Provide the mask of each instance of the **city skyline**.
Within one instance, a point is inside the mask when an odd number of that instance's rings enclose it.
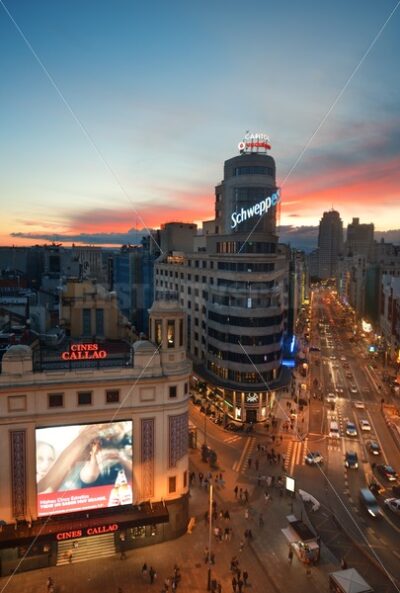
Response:
[[[104,3],[97,3],[95,20],[92,5],[79,6],[21,3],[16,7],[0,2],[0,38],[3,90],[1,94],[3,138],[0,147],[2,162],[0,244],[30,245],[48,240],[55,233],[65,244],[98,234],[125,233],[131,228],[156,227],[167,221],[200,222],[214,217],[214,188],[223,177],[223,161],[238,154],[237,145],[247,130],[269,134],[277,167],[277,180],[282,189],[281,226],[316,227],[323,212],[332,208],[339,211],[345,226],[357,215],[363,223],[374,222],[377,231],[390,231],[400,219],[398,125],[400,118],[400,84],[394,66],[400,43],[395,30],[400,16],[395,2],[385,1],[378,6],[370,1],[350,8],[344,2],[316,9],[311,2],[271,10],[262,2],[253,3],[252,12],[245,13],[241,4],[230,3],[230,12],[206,2],[202,10],[175,2],[152,10],[123,3],[118,13]]]

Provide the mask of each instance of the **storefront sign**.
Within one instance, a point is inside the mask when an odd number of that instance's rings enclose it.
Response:
[[[86,360],[103,359],[107,357],[107,350],[100,350],[99,344],[95,343],[91,343],[87,344],[71,344],[69,351],[62,352],[61,357],[62,359],[67,361],[72,360]]]
[[[250,207],[246,208],[241,208],[240,212],[236,212],[232,213],[231,218],[232,221],[231,228],[234,229],[241,223],[246,220],[250,219],[255,216],[261,216],[265,213],[272,207],[276,206],[280,200],[280,192],[278,189],[272,196],[268,196],[260,202]]]
[[[251,404],[251,403],[255,404],[259,402],[259,394],[257,393],[249,393],[247,394],[246,395],[246,403]]]
[[[115,523],[114,524],[97,526],[95,527],[89,527],[87,528],[61,532],[56,534],[56,539],[59,541],[74,539],[87,536],[99,535],[107,533],[118,531],[119,525]]]
[[[267,135],[260,133],[253,133],[247,132],[243,140],[244,141],[239,142],[238,146],[240,153],[245,153],[260,152],[260,149],[265,150],[265,151],[271,149],[270,139]]]

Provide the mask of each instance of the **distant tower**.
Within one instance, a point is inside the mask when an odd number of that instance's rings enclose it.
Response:
[[[318,241],[319,259],[319,278],[324,279],[335,278],[337,274],[339,256],[343,254],[343,224],[339,214],[337,211],[332,210],[328,212],[324,212],[322,219],[320,220]]]
[[[374,223],[366,224],[360,224],[359,218],[353,218],[352,223],[347,226],[346,255],[363,255],[367,260],[371,260],[374,238]]]

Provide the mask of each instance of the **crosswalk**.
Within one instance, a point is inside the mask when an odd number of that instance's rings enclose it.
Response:
[[[288,447],[285,458],[284,467],[285,470],[288,475],[292,475],[296,465],[305,465],[305,456],[308,450],[308,439],[307,439],[300,441],[289,441]]]
[[[244,447],[239,460],[234,463],[232,468],[235,472],[240,473],[244,473],[248,466],[248,461],[252,456],[255,447],[256,439],[253,437],[248,437],[245,441]]]

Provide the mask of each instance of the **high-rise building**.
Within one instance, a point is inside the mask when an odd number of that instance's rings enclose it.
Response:
[[[359,218],[353,218],[352,222],[347,226],[346,249],[346,254],[351,256],[356,255],[363,255],[368,261],[372,257],[374,237],[374,224],[360,224]]]
[[[187,314],[187,342],[198,379],[207,385],[207,395],[224,417],[245,422],[265,421],[276,391],[287,382],[286,370],[282,366],[282,342],[284,327],[284,310],[283,301],[284,283],[287,278],[287,259],[285,253],[279,251],[276,230],[277,209],[280,197],[275,178],[275,161],[267,152],[269,145],[261,134],[253,143],[254,135],[239,145],[241,154],[226,161],[224,165],[224,179],[215,189],[215,220],[205,222],[202,235],[196,234],[193,225],[164,225],[160,235],[164,253],[157,262],[155,270],[155,291],[172,290],[178,292],[180,302]],[[182,232],[182,226],[186,228],[184,246],[179,245],[178,237]],[[194,237],[189,247],[190,236]]]
[[[343,224],[339,214],[337,211],[332,210],[324,213],[319,226],[318,244],[319,264],[319,279],[325,279],[336,278],[337,274],[339,257],[343,252]]]

